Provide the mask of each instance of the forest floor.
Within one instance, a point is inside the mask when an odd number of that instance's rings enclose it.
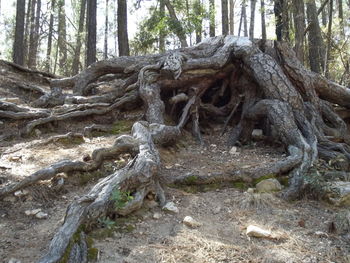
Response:
[[[350,235],[342,235],[328,232],[329,223],[345,211],[322,202],[305,199],[294,202],[287,202],[272,194],[254,194],[246,192],[248,185],[240,183],[224,187],[217,185],[175,188],[167,183],[174,177],[190,173],[194,175],[225,173],[256,168],[283,158],[283,151],[276,146],[272,147],[261,142],[238,148],[238,153],[230,154],[226,143],[226,138],[219,135],[219,127],[213,127],[213,133],[204,136],[205,146],[200,146],[188,136],[174,147],[160,149],[162,160],[162,167],[159,175],[164,185],[167,199],[174,202],[179,209],[179,213],[170,213],[163,211],[151,197],[139,211],[124,218],[118,218],[114,221],[104,218],[90,235],[94,242],[93,247],[98,248],[98,262],[241,262],[350,262]],[[62,223],[66,208],[70,202],[90,189],[99,178],[118,168],[121,163],[126,162],[127,156],[123,159],[107,161],[97,173],[87,174],[60,175],[64,178],[64,185],[59,187],[55,182],[50,181],[28,188],[29,193],[19,197],[11,196],[0,202],[0,261],[8,263],[11,258],[18,259],[23,263],[36,261],[44,252],[57,229]],[[40,145],[41,140],[24,141],[1,148],[0,168],[2,181],[20,179],[56,161],[64,159],[80,159],[94,149],[112,145],[117,135],[105,135],[89,139],[85,138],[83,142],[68,144],[52,143],[45,145]],[[249,238],[246,234],[246,227],[252,224],[272,231],[274,238]],[[25,211],[39,208],[49,216],[45,219],[38,219],[33,216],[26,216]],[[199,227],[191,228],[183,224],[184,216],[190,216],[200,223]]]

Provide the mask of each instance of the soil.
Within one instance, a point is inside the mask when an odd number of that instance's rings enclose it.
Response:
[[[258,194],[246,192],[248,184],[237,184],[221,186],[207,186],[200,189],[188,187],[176,188],[169,183],[171,179],[184,174],[207,174],[226,173],[244,169],[249,170],[284,158],[283,149],[260,142],[238,148],[238,154],[230,154],[225,142],[226,138],[219,135],[219,127],[213,128],[214,134],[204,135],[205,145],[201,147],[187,135],[180,143],[173,147],[160,149],[162,160],[162,168],[160,172],[167,199],[174,202],[180,211],[175,214],[162,211],[151,195],[141,210],[125,218],[109,219],[101,219],[95,230],[88,235],[94,240],[93,247],[98,249],[97,262],[251,262],[350,262],[350,234],[341,232],[329,233],[329,227],[334,218],[344,212],[341,208],[333,207],[323,202],[306,199],[291,203],[280,199],[277,194]],[[0,253],[2,262],[8,262],[12,257],[23,262],[35,262],[43,254],[55,232],[62,222],[67,206],[73,199],[87,191],[99,178],[118,168],[119,163],[124,160],[119,159],[105,163],[97,177],[91,177],[92,181],[81,180],[82,174],[60,175],[65,181],[63,188],[55,189],[55,181],[48,181],[36,186],[28,188],[29,194],[20,197],[10,196],[1,201],[0,212]],[[3,147],[0,162],[2,177],[8,180],[18,180],[45,166],[62,159],[81,159],[84,154],[91,153],[93,149],[111,145],[116,136],[106,134],[102,136],[86,140],[81,144],[63,145],[56,143],[43,146],[39,145],[39,140]],[[272,231],[274,237],[269,239],[248,237],[245,232],[248,225],[255,225]],[[25,210],[40,208],[49,215],[47,219],[40,219],[25,215]],[[196,228],[190,228],[182,223],[185,216],[191,216],[202,225]]]

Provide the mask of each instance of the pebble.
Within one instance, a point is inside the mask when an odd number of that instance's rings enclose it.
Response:
[[[202,224],[197,221],[190,216],[186,216],[183,220],[183,224],[184,224],[189,227],[193,228],[200,227]]]
[[[261,193],[262,192],[274,192],[282,190],[282,187],[278,180],[273,178],[268,179],[264,180],[263,180],[256,185],[256,187],[257,191]]]
[[[239,154],[238,149],[236,146],[234,146],[230,149],[229,153],[232,155],[238,155]]]
[[[25,214],[28,216],[32,216],[37,214],[42,211],[41,210],[39,207],[38,209],[28,210],[25,211]]]
[[[36,214],[35,217],[39,219],[44,219],[48,218],[48,214],[43,212],[40,212]]]
[[[17,191],[13,194],[17,197],[19,197],[24,196],[30,193],[29,192],[28,190],[20,190],[18,191]]]
[[[167,204],[166,202],[166,206],[165,204],[162,209],[169,212],[175,213],[179,213],[179,210],[174,203],[175,202],[168,202]]]
[[[153,214],[153,218],[156,219],[160,219],[162,216],[162,214],[157,212]]]
[[[270,238],[271,236],[271,231],[266,230],[261,228],[257,226],[251,225],[250,224],[247,228],[246,235],[251,237],[264,238]]]

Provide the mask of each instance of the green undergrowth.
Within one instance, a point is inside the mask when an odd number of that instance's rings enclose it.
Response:
[[[184,184],[170,184],[168,185],[169,187],[179,189],[186,192],[195,194],[196,193],[214,191],[218,189],[231,188],[235,188],[241,190],[246,190],[249,188],[249,184],[247,182],[239,181],[229,183],[227,182],[219,182],[208,184],[196,184],[197,177],[195,176],[191,176],[186,179],[186,185]]]
[[[113,124],[110,133],[113,134],[117,135],[119,134],[128,133],[130,132],[132,127],[134,123],[134,121],[132,120],[119,120]]]
[[[95,182],[99,180],[99,179],[107,176],[114,172],[118,167],[117,163],[111,162],[104,162],[100,168],[94,171],[86,172],[74,172],[72,176],[69,177],[79,185],[85,185],[91,182]]]

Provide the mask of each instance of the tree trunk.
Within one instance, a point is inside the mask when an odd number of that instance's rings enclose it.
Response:
[[[304,63],[304,40],[305,22],[304,1],[302,0],[293,0],[293,15],[294,19],[295,37],[295,45],[294,49],[296,53],[297,58],[302,62],[300,63]]]
[[[28,0],[28,4],[27,9],[25,21],[25,27],[24,44],[24,64],[28,65],[29,44],[30,28],[31,22],[32,3],[33,0]]]
[[[309,45],[309,61],[311,70],[315,72],[320,73],[323,66],[323,56],[325,53],[324,46],[321,34],[321,31],[318,20],[316,5],[314,0],[311,0],[306,2],[307,12],[307,20],[310,26],[308,37]]]
[[[229,23],[230,35],[234,35],[234,14],[235,0],[229,0]]]
[[[118,16],[118,42],[119,56],[129,56],[129,43],[128,39],[127,20],[127,1],[125,0],[118,0],[118,12],[117,10]]]
[[[28,52],[28,63],[27,63],[29,68],[32,68],[36,65],[34,65],[36,58],[36,53],[34,49],[35,43],[35,37],[36,39],[35,32],[35,9],[37,1],[38,0],[32,0],[31,5],[30,27],[29,39]]]
[[[13,62],[22,66],[24,65],[24,28],[25,8],[25,0],[17,0],[16,9],[16,18],[15,35],[12,54],[13,60]]]
[[[266,40],[266,30],[265,13],[265,4],[264,0],[261,0],[261,24],[262,28],[261,26],[262,34],[262,40]]]
[[[228,13],[228,1],[226,0],[221,0],[221,4],[222,18],[222,34],[224,35],[228,35],[229,31]]]
[[[186,35],[184,29],[181,24],[176,15],[175,9],[174,9],[169,0],[163,0],[168,10],[170,17],[176,25],[176,29],[175,33],[179,39],[181,44],[181,47],[187,47]]]
[[[78,74],[79,70],[80,60],[81,52],[82,40],[84,33],[84,25],[86,9],[86,0],[81,0],[80,5],[79,24],[77,33],[76,38],[76,44],[75,51],[73,59],[72,68],[72,75],[74,75]]]
[[[96,26],[97,28],[96,19],[97,4],[96,0],[90,0],[88,1],[87,2],[87,20],[86,24],[87,28],[87,38],[86,59],[86,66],[90,65],[96,61]],[[119,9],[119,4],[118,6],[118,11]],[[119,18],[118,16],[118,20],[119,22]]]
[[[202,40],[202,21],[203,23],[202,14],[202,5],[201,0],[195,0],[195,2],[193,4],[194,13],[196,17],[195,31],[196,37],[196,44],[199,44]]]
[[[248,37],[248,28],[246,8],[246,0],[244,0],[242,6],[242,15],[243,19],[244,33],[244,37]]]
[[[255,19],[255,12],[256,0],[251,0],[250,3],[251,3],[250,8],[251,13],[250,18],[249,37],[252,41],[254,38]]]
[[[109,1],[108,0],[104,0],[106,1],[105,5],[106,3],[105,12],[105,26],[104,43],[104,59],[107,59],[108,57],[108,29],[109,31],[108,24],[109,23],[108,16],[109,9],[108,5]]]
[[[215,29],[216,25],[215,24],[215,11],[216,13],[215,6],[215,0],[209,0],[209,33],[210,37],[214,37],[215,35]]]
[[[165,33],[163,28],[161,28],[159,32],[159,49],[160,53],[164,53],[165,51]],[[161,19],[164,19],[165,15],[165,5],[164,0],[160,0],[160,8],[159,6],[160,15]]]
[[[340,33],[341,37],[344,38],[345,36],[344,23],[343,6],[343,0],[337,0],[338,6],[339,21]]]
[[[51,68],[51,57],[52,43],[53,33],[54,19],[55,1],[56,0],[51,0],[51,8],[50,13],[49,28],[48,39],[46,56],[45,67],[46,71],[49,72],[50,72]]]
[[[332,35],[332,31],[333,11],[333,0],[330,0],[329,3],[329,17],[328,21],[327,40],[327,44],[324,67],[324,74],[328,79],[329,75],[329,64],[331,48]]]

